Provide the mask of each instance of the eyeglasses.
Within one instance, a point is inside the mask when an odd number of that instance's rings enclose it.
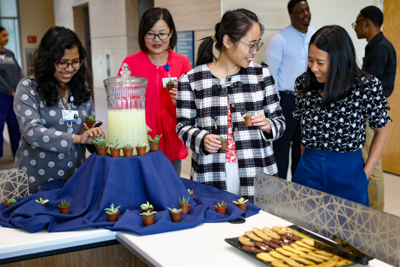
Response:
[[[146,39],[155,39],[157,37],[161,40],[165,40],[169,37],[170,33],[166,34],[168,33],[161,33],[157,34],[153,33],[146,33],[145,36]]]
[[[249,53],[251,53],[255,51],[256,50],[258,52],[262,46],[263,44],[263,42],[259,42],[251,44],[247,44],[239,40],[239,42],[240,42],[244,44],[249,47]]]
[[[83,63],[83,61],[79,59],[77,60],[75,60],[71,62],[64,61],[60,62],[58,62],[55,64],[59,67],[57,68],[63,69],[67,69],[70,65],[75,69],[79,69],[80,67]]]
[[[356,28],[359,22],[366,20],[367,19],[363,19],[359,20],[351,24],[351,25],[353,28],[354,30]]]

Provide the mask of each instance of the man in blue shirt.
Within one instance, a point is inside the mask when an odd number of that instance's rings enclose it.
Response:
[[[275,35],[270,41],[266,49],[265,62],[270,66],[280,98],[280,102],[286,121],[286,129],[284,135],[279,139],[273,142],[273,148],[278,167],[278,173],[280,178],[286,179],[289,162],[289,156],[290,146],[292,149],[291,161],[292,159],[291,172],[293,176],[301,156],[301,135],[300,122],[293,118],[292,112],[295,108],[294,86],[295,80],[301,74],[306,71],[308,64],[308,48],[311,37],[316,30],[310,27],[311,13],[307,1],[303,0],[291,0],[288,4],[288,10],[291,22],[290,25]]]
[[[396,52],[393,46],[387,38],[383,34],[380,29],[383,22],[383,14],[381,10],[374,6],[369,6],[362,9],[352,25],[357,35],[358,39],[366,39],[368,43],[365,49],[365,56],[363,62],[363,69],[381,80],[383,88],[383,95],[387,98],[393,93],[397,65],[396,56]],[[368,190],[370,203],[370,207],[380,210],[384,210],[384,180],[381,159],[376,164],[372,174],[369,179],[369,185]],[[364,160],[368,159],[369,153],[374,135],[374,131],[367,123],[366,134],[366,142],[362,152]],[[390,109],[389,107],[388,114]]]

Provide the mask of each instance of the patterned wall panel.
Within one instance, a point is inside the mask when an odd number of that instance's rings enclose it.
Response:
[[[28,188],[28,178],[25,172],[21,170],[17,169],[11,169],[7,170],[0,170],[0,203],[8,199],[13,198],[25,197],[29,195]]]
[[[271,176],[263,174],[257,174],[255,181],[256,185],[255,192],[255,204],[265,211],[319,234],[329,238],[335,235],[365,254],[395,266],[399,266],[400,240],[400,217],[370,208],[360,204],[291,182]]]

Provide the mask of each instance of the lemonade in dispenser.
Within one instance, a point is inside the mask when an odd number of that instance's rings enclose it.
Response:
[[[131,76],[128,65],[125,63],[122,67],[121,76],[114,77],[104,80],[104,83],[107,95],[108,113],[108,138],[109,142],[114,141],[118,139],[118,143],[122,146],[130,143],[134,148],[139,141],[144,141],[147,145],[146,151],[150,150],[147,140],[147,130],[145,118],[145,96],[147,81],[147,79],[139,77]],[[138,155],[135,148],[134,155]],[[123,154],[121,149],[121,155]]]

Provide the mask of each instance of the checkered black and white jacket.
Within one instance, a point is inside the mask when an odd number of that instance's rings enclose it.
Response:
[[[227,106],[230,105],[233,129],[233,134],[237,153],[240,182],[240,192],[243,197],[254,202],[254,177],[261,172],[271,175],[277,175],[277,167],[270,141],[275,140],[282,136],[286,127],[273,77],[268,66],[251,63],[248,68],[243,68],[236,74],[223,79],[217,78],[212,75],[207,64],[198,66],[182,76],[179,81],[177,97],[177,133],[187,148],[192,149],[192,159],[191,174],[192,180],[226,190],[226,177],[225,170],[226,154],[225,150],[214,153],[209,153],[205,150],[204,143],[205,137],[209,134],[215,134],[227,138],[228,130]],[[245,113],[258,114],[265,114],[271,126],[272,136],[257,127],[245,127],[243,116]]]

